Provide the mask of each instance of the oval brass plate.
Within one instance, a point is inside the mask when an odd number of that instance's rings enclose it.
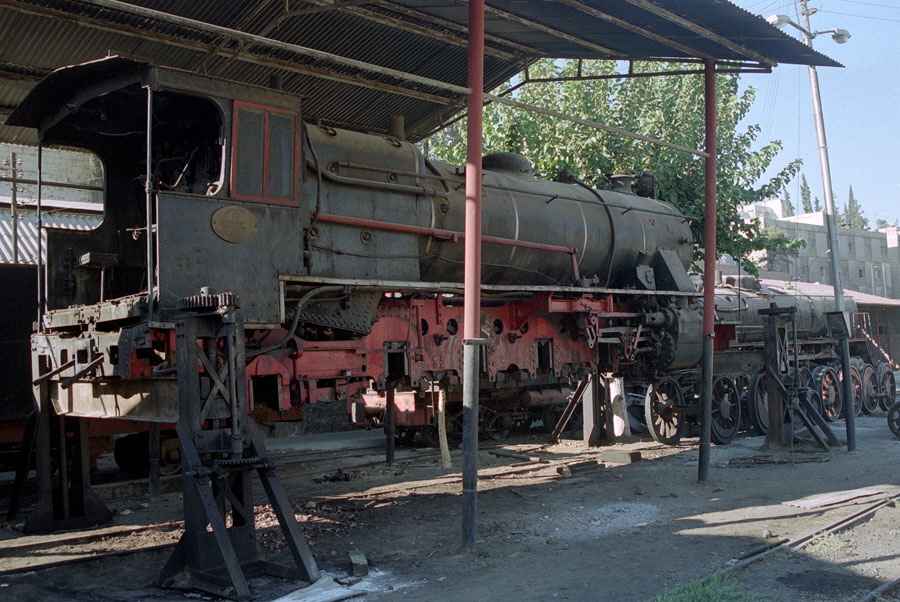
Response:
[[[216,235],[228,242],[237,244],[247,242],[255,236],[258,230],[258,221],[251,211],[239,206],[230,205],[221,208],[214,212],[211,219],[211,226]]]

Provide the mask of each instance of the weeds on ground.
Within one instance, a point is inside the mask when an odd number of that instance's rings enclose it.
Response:
[[[653,602],[749,602],[759,599],[759,595],[746,589],[738,580],[734,573],[719,572],[709,577],[696,579],[674,590],[668,591],[656,598]]]
[[[818,555],[843,550],[849,547],[849,544],[833,534],[829,534],[816,540],[804,548],[805,553],[812,555]]]

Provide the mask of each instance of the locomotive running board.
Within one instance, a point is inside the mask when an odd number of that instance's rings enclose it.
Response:
[[[159,582],[164,587],[197,589],[236,600],[250,599],[248,576],[261,573],[313,583],[319,580],[320,574],[308,545],[302,535],[287,496],[268,456],[256,425],[247,413],[243,322],[237,313],[237,302],[232,294],[198,296],[183,300],[182,308],[194,311],[176,319],[179,420],[176,427],[182,450],[182,474],[185,530],[160,575]],[[262,483],[296,566],[292,567],[277,565],[262,558],[257,544],[251,476],[254,469]]]

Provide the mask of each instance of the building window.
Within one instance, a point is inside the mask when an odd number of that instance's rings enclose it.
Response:
[[[864,276],[864,271],[861,267],[858,271],[859,275],[859,278],[863,278]]]
[[[231,196],[252,200],[269,200],[279,202],[289,202],[293,200],[299,165],[298,115],[294,112],[260,106],[248,103],[235,102],[231,179]]]

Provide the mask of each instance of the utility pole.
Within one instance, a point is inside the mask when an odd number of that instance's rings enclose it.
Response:
[[[10,187],[11,191],[10,204],[12,244],[12,263],[19,264],[18,249],[18,206],[17,202],[18,172],[19,160],[15,152],[11,152],[9,158],[4,163],[8,168],[10,172]]]
[[[840,313],[845,326],[838,335],[841,365],[843,375],[842,386],[846,423],[847,451],[856,451],[855,415],[853,405],[853,389],[850,380],[849,321],[845,305],[841,277],[838,240],[835,222],[835,212],[830,167],[818,79],[816,68],[810,64],[808,70],[816,130],[825,201],[825,216],[831,254],[831,264],[836,312]],[[807,0],[799,0],[804,24],[802,31],[804,43],[812,49],[812,40],[816,33],[811,29],[809,17],[815,9],[809,9]]]

